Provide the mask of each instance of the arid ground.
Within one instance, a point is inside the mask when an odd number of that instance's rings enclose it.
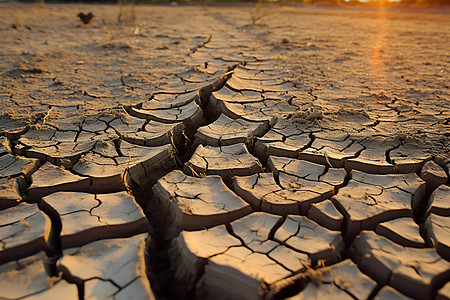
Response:
[[[304,299],[334,298],[345,299],[450,299],[450,79],[450,11],[446,8],[421,11],[353,8],[292,7],[266,4],[260,9],[247,5],[221,6],[200,6],[34,5],[0,4],[0,299]],[[95,15],[89,24],[83,24],[77,15],[81,12]]]

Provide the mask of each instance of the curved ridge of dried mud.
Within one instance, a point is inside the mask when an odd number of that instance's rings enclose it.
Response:
[[[421,114],[419,105],[380,93],[350,97],[351,91],[334,91],[342,96],[339,100],[320,89],[306,86],[278,56],[288,54],[283,43],[274,44],[264,27],[238,26],[223,14],[218,14],[221,32],[193,37],[187,54],[177,56],[176,77],[168,72],[157,86],[151,87],[131,75],[121,76],[119,85],[130,91],[139,90],[139,101],[129,99],[103,110],[93,109],[87,115],[84,106],[43,105],[31,124],[4,116],[0,134],[0,214],[0,297],[11,299],[47,299],[51,297],[122,299],[184,298],[257,299],[305,299],[335,296],[353,299],[389,299],[393,298],[448,299],[450,275],[450,221],[449,159],[445,152],[445,142],[433,148],[402,133],[419,123],[448,130],[448,111]],[[335,108],[340,99],[368,102],[363,108]],[[101,46],[107,49],[127,49],[132,46],[114,41]],[[104,97],[92,90],[83,90],[79,96],[95,99]],[[35,71],[19,68],[8,75],[15,77]],[[166,40],[184,44],[169,34],[160,36]],[[307,52],[318,46],[295,44]]]

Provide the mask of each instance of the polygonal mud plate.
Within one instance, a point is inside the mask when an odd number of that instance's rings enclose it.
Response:
[[[199,102],[199,94],[197,90],[183,94],[168,94],[160,93],[153,96],[151,100],[145,101],[142,105],[142,109],[149,110],[167,109],[181,107],[186,105],[192,102]]]
[[[400,245],[408,247],[412,247],[421,248],[425,247],[425,243],[424,239],[420,236],[420,227],[414,222],[412,218],[404,217],[384,222],[379,224],[376,228],[375,232],[383,236]]]
[[[433,157],[430,149],[424,148],[416,143],[412,143],[404,142],[397,148],[391,151],[389,154],[390,159],[395,166],[396,166],[396,170],[400,173],[404,173],[419,172],[423,165]]]
[[[350,300],[354,299],[353,297],[340,288],[333,284],[321,284],[321,285],[311,282],[307,284],[306,288],[301,291],[300,293],[289,298],[286,299],[291,300],[302,300],[325,299],[333,299],[346,300]]]
[[[356,299],[369,299],[369,297],[372,293],[377,287],[377,283],[369,277],[361,272],[355,264],[355,263],[348,259],[344,261],[331,266],[325,276],[322,277],[322,282],[327,282],[332,283],[352,296]]]
[[[420,177],[425,181],[427,182],[427,190],[429,191],[433,191],[441,185],[446,183],[448,178],[446,173],[444,169],[433,161],[429,161],[424,164],[420,173]]]
[[[351,173],[352,180],[345,187],[341,188],[338,192],[332,199],[334,204],[344,216],[346,227],[344,234],[345,239],[350,239],[355,236],[363,229],[375,229],[379,223],[401,217],[411,217],[413,214],[413,209],[421,204],[424,199],[425,189],[425,183],[415,174],[389,175],[375,175],[353,170]]]
[[[26,118],[18,119],[14,119],[7,115],[3,114],[0,117],[0,134],[1,136],[5,136],[10,139],[17,139],[28,130],[30,124],[29,120],[24,119]]]
[[[0,177],[13,176],[17,176],[21,174],[28,177],[35,171],[36,171],[40,164],[39,160],[32,158],[25,158],[12,155],[13,154],[6,153],[0,157]]]
[[[22,177],[13,178],[7,177],[3,177],[5,178],[0,178],[0,210],[14,206],[18,204],[22,197],[19,192],[26,187],[26,180]]]
[[[198,178],[190,177],[177,170],[176,170],[158,180],[153,192],[155,198],[159,203],[161,209],[160,214],[164,217],[162,222],[168,227],[168,236],[175,233],[181,229],[192,230],[196,230],[217,225],[226,223],[243,216],[251,212],[251,208],[249,204],[244,201],[228,189],[219,176],[209,176],[202,178]]]
[[[283,79],[285,76],[289,76],[289,74],[280,72],[279,75],[275,75],[262,71],[250,69],[248,69],[243,66],[237,66],[233,71],[233,76],[238,78],[256,81],[269,81],[274,79],[274,78],[279,80],[284,83]]]
[[[429,213],[432,213],[443,216],[450,216],[450,186],[445,185],[441,185],[434,191],[430,198],[428,202],[429,207],[428,209]]]
[[[204,275],[198,284],[200,291],[205,297],[219,299],[217,298],[232,299],[263,299],[264,291],[266,288],[267,284],[271,284],[292,274],[287,270],[264,254],[253,252],[244,247],[232,247],[224,253],[211,258],[206,266]]]
[[[259,173],[249,176],[241,177],[237,176],[233,178],[233,188],[237,194],[250,203],[255,211],[259,211],[259,210],[276,214],[285,215],[290,213],[297,214],[300,212],[298,197],[289,197],[276,182],[272,173]]]
[[[173,108],[163,109],[149,110],[137,108],[132,108],[130,112],[133,116],[144,119],[151,120],[164,123],[174,123],[183,122],[190,127],[199,127],[203,122],[203,113],[200,107],[194,102],[191,102],[183,106]]]
[[[436,299],[439,300],[449,299],[450,297],[450,281],[449,281],[439,290],[436,296]]]
[[[98,140],[108,140],[117,138],[117,134],[112,128],[108,128],[107,121],[113,120],[114,116],[110,115],[105,117],[99,116],[95,116],[79,117],[75,119],[68,118],[55,121],[49,121],[45,124],[32,126],[28,132],[19,138],[19,143],[15,148],[19,154],[38,158],[49,161],[55,164],[68,164],[67,160],[75,161],[81,155],[91,150]]]
[[[233,180],[233,185],[236,192],[252,205],[255,210],[261,210],[273,213],[284,215],[291,213],[296,214],[306,214],[312,203],[321,201],[332,196],[337,186],[341,186],[345,179],[346,174],[344,169],[330,169],[326,170],[325,166],[319,165],[312,163],[288,158],[278,157],[270,157],[268,161],[268,168],[275,173],[275,177],[271,174],[266,174],[262,173],[244,177],[235,177]],[[277,184],[275,178],[279,181],[280,185]]]
[[[268,164],[269,169],[273,170],[276,174],[280,174],[279,179],[281,186],[276,183],[274,174],[260,173],[244,177],[233,177],[233,186],[237,194],[242,197],[251,204],[254,210],[260,210],[281,215],[294,214],[306,214],[312,203],[321,201],[333,195],[336,186],[340,185],[344,182],[345,174],[345,170],[329,169],[327,174],[323,174],[326,167],[303,161],[298,161],[286,158],[271,157]],[[305,177],[304,179],[294,176],[287,175],[283,172],[279,173],[285,165],[287,171]]]
[[[46,275],[44,266],[42,262],[45,258],[45,254],[42,252],[16,261],[7,263],[0,265],[0,298],[5,299],[25,299],[29,300],[44,299],[65,299],[74,300],[79,299],[77,286],[57,278],[53,280]]]
[[[173,141],[179,141],[181,133],[183,129],[183,123],[179,123],[167,124],[151,120],[147,122],[145,120],[133,117],[129,115],[124,115],[112,121],[110,125],[117,133],[121,139],[134,144],[145,146],[158,146],[171,143]]]
[[[134,182],[140,184],[142,180],[146,180],[150,177],[158,176],[162,170],[169,168],[175,164],[172,158],[172,146],[168,145],[153,147],[147,147],[135,145],[119,140],[116,144],[111,141],[107,142],[98,142],[94,150],[81,158],[73,168],[76,173],[92,178],[95,183],[109,191],[113,188],[113,192],[124,188],[122,177],[125,171],[129,174]],[[152,176],[147,175],[152,174]]]
[[[233,103],[233,102],[240,103],[244,103],[249,102],[247,103],[256,102],[260,102],[264,100],[261,93],[252,91],[248,91],[238,92],[232,90],[225,86],[226,87],[224,87],[218,91],[213,92],[211,96],[213,102],[221,101]]]
[[[344,217],[337,209],[334,205],[332,201],[326,200],[321,202],[312,204],[310,209],[308,212],[308,218],[315,221],[322,226],[327,228],[331,230],[341,230],[343,222]]]
[[[446,274],[450,268],[450,263],[440,258],[435,249],[425,248],[416,248],[404,247],[394,243],[387,239],[370,231],[363,231],[355,240],[352,247],[353,251],[352,257],[357,263],[360,269],[365,273],[381,284],[388,284],[407,296],[419,299],[425,299],[431,295],[439,287],[445,283]]]
[[[147,234],[141,234],[127,238],[102,240],[93,242],[78,248],[65,249],[63,257],[59,260],[58,264],[68,270],[70,274],[81,280],[84,284],[86,296],[103,299],[106,298],[125,299],[132,294],[132,299],[154,299],[146,273],[145,269],[144,250],[146,242]]]
[[[274,249],[279,244],[274,241],[269,239],[273,239],[273,235],[277,227],[281,225],[282,221],[281,217],[261,212],[255,212],[231,223],[231,227],[234,234],[242,240],[245,246],[255,252],[263,253],[267,253]]]
[[[270,124],[274,124],[278,117],[281,118],[286,118],[294,112],[296,108],[283,101],[267,100],[263,102],[243,103],[219,102],[222,113],[223,113],[233,119],[241,118],[249,121],[256,122],[269,121]]]
[[[47,161],[46,163],[39,168],[32,176],[32,183],[29,189],[29,196],[31,200],[35,201],[41,197],[59,191],[83,191],[87,192],[91,191],[95,188],[87,177],[82,177],[72,173],[60,166],[56,166]]]
[[[369,277],[361,272],[355,264],[350,260],[346,260],[329,267],[309,271],[304,274],[303,282],[307,285],[300,293],[288,299],[321,299],[325,297],[329,297],[335,299],[369,299],[371,294],[374,292],[378,284]]]
[[[211,124],[199,128],[195,135],[195,143],[199,144],[215,146],[225,146],[240,143],[248,142],[255,136],[259,136],[265,133],[268,127],[268,122],[250,122],[245,120],[239,119],[234,120],[222,114],[221,114],[218,119]]]
[[[210,257],[223,253],[232,247],[242,246],[240,240],[230,235],[224,225],[219,225],[206,230],[194,231],[182,231],[177,237],[172,240],[171,247],[169,251],[169,256],[171,260],[171,264],[174,275],[180,282],[183,282],[185,289],[189,290],[193,288],[199,277],[204,271],[204,266]]]
[[[360,143],[366,148],[359,153],[358,157],[354,158],[347,159],[344,164],[347,170],[351,170],[353,169],[362,171],[368,173],[380,174],[384,174],[395,173],[395,166],[392,164],[387,162],[386,157],[386,152],[392,149],[398,145],[395,143],[379,142],[375,141],[373,142],[365,141]]]
[[[350,139],[346,139],[343,141],[336,141],[318,138],[316,138],[313,142],[310,147],[300,152],[299,158],[333,167],[344,167],[345,161],[349,159],[357,157],[364,148],[362,145]]]
[[[320,260],[322,264],[332,264],[338,261],[345,247],[339,231],[331,231],[302,216],[297,216],[289,215],[286,220],[280,228],[276,230],[274,237],[275,240],[297,251],[308,254],[309,257],[314,265],[318,264]]]
[[[44,249],[44,244],[45,224],[48,220],[35,204],[22,203],[18,205],[1,211],[0,226],[0,239],[1,243],[0,258],[0,263],[2,263],[34,254]]]
[[[379,300],[397,299],[402,300],[406,300],[413,299],[402,294],[393,288],[389,286],[384,286],[376,295],[374,299]]]
[[[141,209],[130,195],[125,192],[121,192],[109,194],[101,194],[97,195],[84,193],[64,192],[58,192],[45,197],[42,200],[53,208],[59,215],[62,222],[61,240],[63,248],[78,246],[99,239],[128,236],[127,235],[143,233],[148,231],[148,225],[147,220]],[[52,225],[49,221],[46,226],[48,230]]]
[[[426,228],[426,235],[432,242],[439,254],[446,260],[450,261],[450,216],[440,216],[432,213],[428,217],[425,224]]]
[[[262,137],[257,139],[255,146],[255,155],[264,161],[266,161],[269,155],[278,156],[297,158],[300,151],[308,147],[312,141],[310,134],[319,129],[309,124],[300,124],[281,119]]]
[[[184,165],[184,170],[187,174],[200,175],[220,175],[225,182],[230,182],[233,176],[241,176],[253,174],[262,171],[263,167],[255,157],[250,154],[244,144],[235,144],[233,145],[217,147],[199,145],[190,160]]]
[[[226,85],[233,90],[246,91],[253,91],[262,93],[267,92],[283,92],[291,90],[295,90],[295,86],[288,82],[282,79],[277,79],[257,80],[240,78],[237,76],[233,76],[227,81]]]

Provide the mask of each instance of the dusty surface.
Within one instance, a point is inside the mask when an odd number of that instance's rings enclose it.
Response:
[[[257,12],[253,7],[159,6],[48,6],[2,4],[0,26],[0,210],[0,299],[47,299],[52,297],[114,299],[192,298],[231,299],[314,299],[332,295],[352,299],[429,298],[449,299],[450,274],[450,185],[450,96],[449,92],[450,22],[446,8],[439,12],[328,9],[268,6]],[[93,22],[84,26],[76,14],[93,12]]]

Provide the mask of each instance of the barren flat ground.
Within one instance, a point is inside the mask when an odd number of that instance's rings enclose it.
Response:
[[[0,299],[315,299],[335,297],[346,299],[450,299],[450,97],[449,88],[450,50],[450,16],[448,8],[429,10],[404,10],[270,6],[196,6],[38,5],[0,4]],[[89,24],[83,24],[77,14],[94,14]]]

